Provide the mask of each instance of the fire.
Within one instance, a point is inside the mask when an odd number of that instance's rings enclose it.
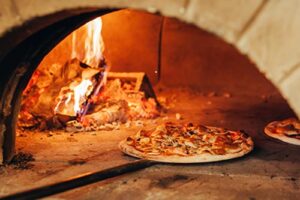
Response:
[[[46,127],[44,126],[59,128],[66,127],[66,130],[70,130],[79,131],[76,129],[81,127],[80,131],[97,130],[107,123],[124,123],[128,120],[133,120],[141,118],[153,118],[159,115],[155,98],[151,91],[151,86],[145,74],[138,73],[132,74],[126,73],[124,74],[108,73],[109,69],[106,64],[105,59],[103,55],[104,45],[101,33],[102,22],[100,17],[89,22],[73,32],[67,40],[72,42],[71,57],[67,56],[65,64],[55,63],[49,66],[43,66],[35,72],[25,90],[22,102],[19,125],[21,127]]]
[[[61,114],[69,116],[76,116],[80,114],[81,114],[81,110],[82,104],[84,104],[89,95],[91,94],[93,89],[93,85],[92,81],[87,79],[83,79],[82,81],[75,81],[73,82],[69,85],[62,88],[58,97],[57,98],[57,103],[54,110],[56,114]]]
[[[92,85],[92,82],[89,80],[82,80],[82,82],[77,86],[73,89],[74,93],[74,111],[76,114],[80,113],[81,109],[80,101],[81,103],[82,101],[83,97],[85,101],[86,97],[86,94],[88,90]]]
[[[82,56],[79,51],[76,47],[78,46],[78,41],[81,39],[77,37],[77,31],[72,32],[72,50],[71,59],[76,58],[80,60],[84,63],[94,68],[96,68],[100,66],[101,60],[103,60],[103,55],[102,53],[104,49],[104,44],[101,33],[102,27],[102,21],[101,17],[99,17],[85,24],[82,28],[85,29],[86,34],[84,44],[84,51]]]
[[[85,77],[85,74],[83,72],[80,82],[74,81],[69,85],[69,92],[61,94],[65,97],[62,98],[60,94],[59,100],[56,106],[55,111],[57,113],[60,107],[59,105],[65,105],[65,109],[73,105],[74,114],[78,115],[85,114],[87,108],[82,109],[82,104],[86,102],[88,97],[92,92],[97,94],[101,87],[105,84],[106,80],[106,71],[101,72],[105,66],[103,66],[104,60],[103,56],[104,44],[101,33],[102,27],[102,21],[101,17],[99,17],[87,23],[82,27],[72,33],[72,50],[71,59],[77,59],[90,67],[98,70],[98,73],[103,73],[102,78],[98,84],[94,84],[90,79],[93,77]],[[78,48],[82,37],[78,37],[77,35],[79,31],[84,31],[84,52],[82,52],[82,48]],[[70,113],[72,111],[65,111]],[[95,92],[92,91],[95,90]]]

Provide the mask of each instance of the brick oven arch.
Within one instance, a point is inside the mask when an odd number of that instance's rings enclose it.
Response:
[[[129,8],[155,13],[170,17],[174,17],[182,21],[190,23],[215,34],[226,41],[232,44],[249,57],[266,76],[279,90],[299,117],[300,113],[300,94],[296,92],[299,84],[300,71],[298,65],[300,58],[296,58],[297,53],[300,49],[289,49],[286,45],[282,51],[278,50],[279,46],[275,45],[269,45],[269,40],[275,41],[277,38],[276,44],[283,43],[283,38],[277,37],[276,32],[282,33],[280,27],[275,26],[278,22],[269,19],[277,14],[278,9],[284,4],[285,8],[296,12],[297,6],[290,6],[288,2],[265,1],[252,1],[245,4],[238,0],[232,1],[233,4],[239,3],[239,7],[234,6],[227,2],[220,2],[208,3],[204,1],[133,1],[92,1],[94,0],[65,2],[55,0],[43,2],[31,0],[24,1],[6,1],[7,10],[2,13],[0,23],[0,44],[4,44],[8,48],[0,53],[1,69],[1,122],[1,130],[0,135],[6,135],[4,146],[11,146],[14,142],[14,126],[16,119],[14,113],[19,109],[15,106],[20,100],[20,94],[16,94],[15,90],[20,90],[28,80],[34,69],[27,66],[37,66],[40,60],[28,61],[37,57],[42,58],[56,43],[52,41],[56,38],[57,42],[77,27],[94,17],[98,16],[116,9]],[[14,153],[6,151],[4,160],[9,161]],[[13,57],[26,49],[28,53],[17,59]],[[299,25],[296,21],[291,30],[296,35]],[[272,32],[262,28],[267,24],[273,27]],[[280,55],[284,49],[293,52],[284,56]],[[296,43],[297,38],[289,37],[289,44]],[[34,43],[37,49],[30,49],[30,43]],[[48,46],[48,50],[40,50],[42,46]],[[10,53],[9,50],[15,46],[19,47]],[[8,151],[13,151],[13,149],[3,147]],[[283,22],[290,19],[283,18]],[[23,38],[19,37],[22,32]],[[11,38],[19,38],[14,40]]]
[[[248,2],[240,0],[233,0],[229,2],[216,1],[212,2],[191,0],[165,1],[141,1],[137,0],[131,1],[114,0],[104,1],[97,1],[91,0],[83,1],[77,0],[70,2],[63,2],[54,0],[45,2],[30,0],[24,1],[6,1],[3,6],[7,8],[2,11],[0,18],[0,35],[13,28],[21,25],[25,22],[37,17],[40,17],[67,10],[76,10],[84,8],[113,8],[117,9],[126,8],[138,9],[153,13],[159,13],[166,16],[174,17],[186,22],[191,23],[201,28],[217,35],[235,46],[243,53],[249,56],[259,69],[279,90],[299,117],[300,115],[300,94],[296,92],[299,85],[300,67],[300,56],[299,58],[300,49],[297,44],[299,38],[300,22],[292,16],[300,10],[300,2],[286,1],[279,2],[275,0],[265,1],[259,0]],[[288,29],[289,37],[285,34]]]

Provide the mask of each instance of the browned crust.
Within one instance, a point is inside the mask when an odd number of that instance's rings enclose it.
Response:
[[[203,163],[221,161],[241,157],[247,154],[253,150],[254,144],[251,138],[247,138],[247,142],[250,147],[248,149],[244,149],[239,152],[235,153],[231,153],[223,155],[212,155],[208,153],[203,154],[199,155],[187,156],[169,155],[167,156],[159,155],[151,156],[139,151],[126,143],[126,140],[124,140],[119,143],[119,147],[121,151],[128,155],[138,158],[140,158],[150,160],[167,163]]]
[[[283,134],[281,134],[275,133],[271,131],[274,126],[276,127],[276,125],[278,122],[279,121],[275,121],[270,123],[264,128],[264,130],[265,134],[273,138],[275,138],[284,142],[295,145],[300,145],[300,140],[298,139],[289,137]]]

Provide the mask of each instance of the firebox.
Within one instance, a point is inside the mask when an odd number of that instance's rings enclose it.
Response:
[[[295,199],[299,193],[299,147],[283,143],[270,138],[262,132],[268,122],[299,116],[299,109],[286,91],[278,85],[268,71],[261,70],[261,63],[256,62],[255,54],[247,53],[251,59],[240,51],[232,41],[237,38],[245,44],[241,34],[249,34],[249,29],[255,26],[255,17],[273,3],[264,2],[253,6],[253,16],[248,18],[244,28],[235,36],[220,36],[220,32],[201,26],[188,23],[159,12],[150,7],[145,11],[130,9],[104,9],[93,8],[59,12],[44,18],[38,18],[5,34],[1,40],[1,93],[0,162],[4,164],[0,169],[0,196],[15,195],[7,198],[35,198],[50,195],[59,198],[76,198],[80,199],[106,197],[133,199],[159,198],[221,198],[225,195],[229,198],[250,198]],[[123,154],[117,147],[120,141],[144,128],[150,129],[169,121],[184,123],[196,123],[244,131],[253,138],[255,146],[254,151],[242,158],[215,163],[199,164],[161,164],[144,160],[139,160]],[[73,190],[68,190],[82,185],[87,185]],[[182,8],[179,12],[183,14],[186,11]]]

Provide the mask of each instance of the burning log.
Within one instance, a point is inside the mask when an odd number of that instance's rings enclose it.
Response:
[[[76,120],[73,120],[66,123],[66,130],[70,132],[92,131],[103,130],[112,129],[116,127],[112,127],[106,125],[108,124],[112,124],[114,122],[120,122],[122,123],[127,121],[127,117],[128,107],[127,102],[123,100],[122,100],[115,102],[111,102],[102,109],[100,109],[100,110],[84,116],[81,120],[81,122]]]
[[[89,124],[91,123],[97,125],[102,125],[106,123],[111,123],[117,121],[124,122],[128,119],[127,118],[126,114],[128,110],[128,106],[126,101],[122,100],[120,100],[116,102],[109,102],[109,105],[102,109],[97,112],[92,113],[87,115],[83,117],[83,121],[82,119],[83,124]]]
[[[102,130],[104,125],[118,122],[123,123],[129,120],[133,120],[141,118],[153,118],[159,115],[158,106],[154,93],[146,75],[143,73],[109,73],[107,83],[100,93],[98,95],[91,99],[88,110],[85,115],[81,116],[80,121],[68,121],[66,130],[74,132],[96,130]],[[143,91],[145,87],[148,90]],[[147,96],[151,98],[146,98]]]
[[[145,73],[120,73],[112,72],[107,76],[105,60],[102,53],[104,46],[101,34],[102,23],[101,18],[96,18],[84,26],[82,30],[86,32],[84,40],[84,48],[78,48],[79,46],[81,37],[77,37],[77,31],[72,33],[72,45],[71,60],[64,65],[54,64],[51,66],[42,66],[37,69],[24,92],[19,119],[19,127],[59,128],[67,126],[67,130],[85,130],[96,129],[104,124],[111,123],[122,123],[129,119],[130,120],[141,118],[152,118],[159,115],[158,108],[158,103],[150,82]]]
[[[68,85],[61,88],[60,92],[56,100],[58,102],[55,108],[55,114],[59,114],[69,116],[77,116],[78,112],[80,112],[81,108],[81,105],[84,104],[93,91],[98,81],[97,76],[100,73],[99,70],[86,68],[87,69],[82,72],[82,77],[76,79]]]
[[[73,59],[62,66],[58,65],[52,65],[48,72],[42,69],[36,72],[33,80],[25,90],[26,94],[23,99],[20,115],[19,126],[24,127],[28,127],[37,126],[42,129],[53,128],[61,128],[66,126],[66,130],[76,132],[80,131],[99,130],[105,124],[116,122],[125,123],[128,119],[131,120],[142,118],[152,118],[159,115],[158,109],[158,105],[155,94],[145,73],[122,73],[110,72],[107,78],[103,68],[95,69],[90,67],[76,59]],[[106,85],[106,78],[108,79]]]
[[[54,64],[47,69],[39,68],[33,75],[33,77],[24,92],[19,117],[19,127],[33,127],[41,125],[43,123],[55,125],[56,120],[54,118],[55,115],[72,117],[76,116],[74,109],[74,94],[72,97],[70,90],[75,89],[83,79],[92,81],[85,96],[88,96],[92,92],[92,87],[97,81],[97,74],[99,74],[101,69],[93,69],[82,63],[76,59],[72,59],[64,65]],[[85,98],[79,99],[79,104],[85,102]]]

